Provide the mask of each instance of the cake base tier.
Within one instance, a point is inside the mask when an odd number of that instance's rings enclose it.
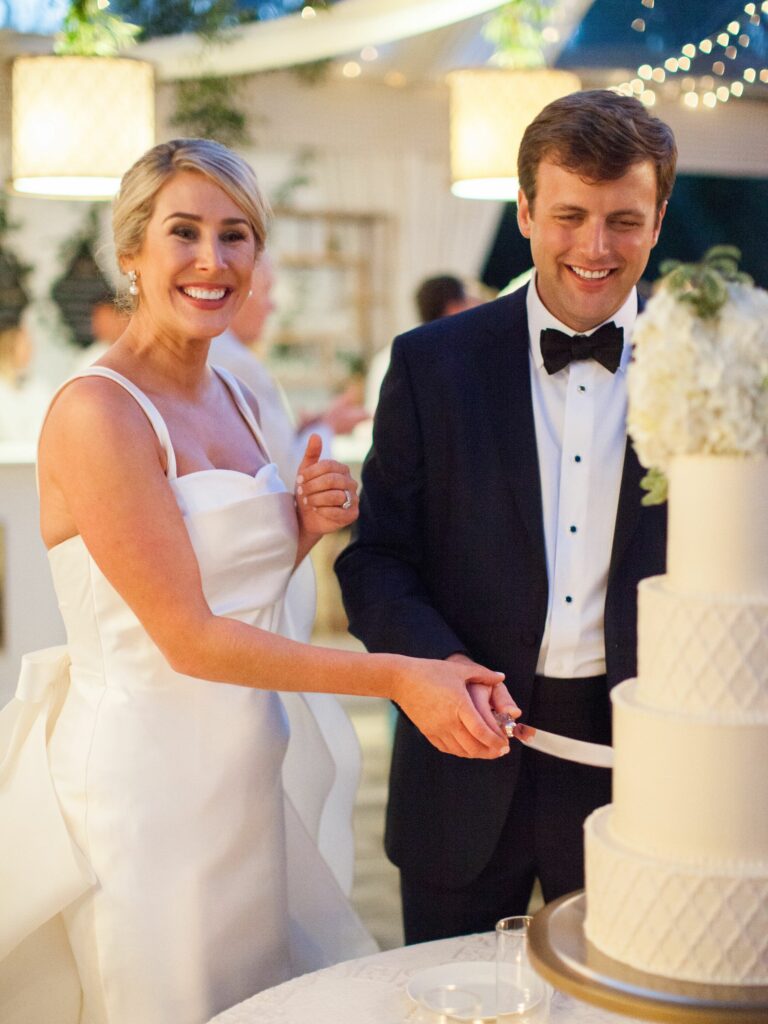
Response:
[[[620,843],[610,831],[611,805],[596,810],[585,822],[585,870],[590,909],[584,926],[590,942],[610,957],[640,970],[680,980],[729,985],[768,985],[768,865],[741,868],[723,865],[692,866],[649,857]]]
[[[556,988],[580,1000],[617,1014],[646,1020],[692,1024],[764,1024],[768,1017],[768,986],[726,986],[677,981],[633,969],[608,957],[593,946],[583,934],[587,899],[582,891],[562,897],[547,905],[534,916],[528,931],[530,956],[536,970]]]

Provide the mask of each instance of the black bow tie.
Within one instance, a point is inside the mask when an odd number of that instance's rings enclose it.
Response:
[[[556,329],[545,329],[541,331],[540,344],[545,368],[549,374],[553,374],[567,366],[573,360],[594,359],[612,373],[616,371],[620,363],[623,344],[623,330],[612,321],[601,326],[589,336],[578,334],[571,336]]]

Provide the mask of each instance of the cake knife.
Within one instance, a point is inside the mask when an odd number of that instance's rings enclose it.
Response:
[[[569,738],[527,725],[515,732],[516,721],[507,713],[494,713],[497,722],[504,730],[508,737],[515,737],[531,748],[553,756],[583,764],[599,767],[613,768],[613,747]]]

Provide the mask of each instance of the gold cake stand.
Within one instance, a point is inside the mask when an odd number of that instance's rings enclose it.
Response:
[[[620,963],[601,953],[585,937],[583,927],[586,907],[585,896],[583,891],[567,895],[547,905],[535,915],[529,927],[529,949],[532,962],[537,971],[556,988],[578,999],[618,1014],[647,1020],[693,1024],[765,1024],[768,1020],[768,986],[728,986],[679,981],[646,973]]]

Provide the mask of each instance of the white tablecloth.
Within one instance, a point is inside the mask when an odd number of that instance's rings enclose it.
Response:
[[[355,960],[299,977],[263,992],[216,1016],[209,1024],[411,1024],[419,1019],[417,1008],[407,995],[405,989],[411,976],[422,969],[453,961],[493,960],[495,955],[494,934],[482,934],[438,941],[400,948]],[[618,1016],[577,1001],[557,991],[552,1002],[550,1024],[631,1024],[630,1018]]]

